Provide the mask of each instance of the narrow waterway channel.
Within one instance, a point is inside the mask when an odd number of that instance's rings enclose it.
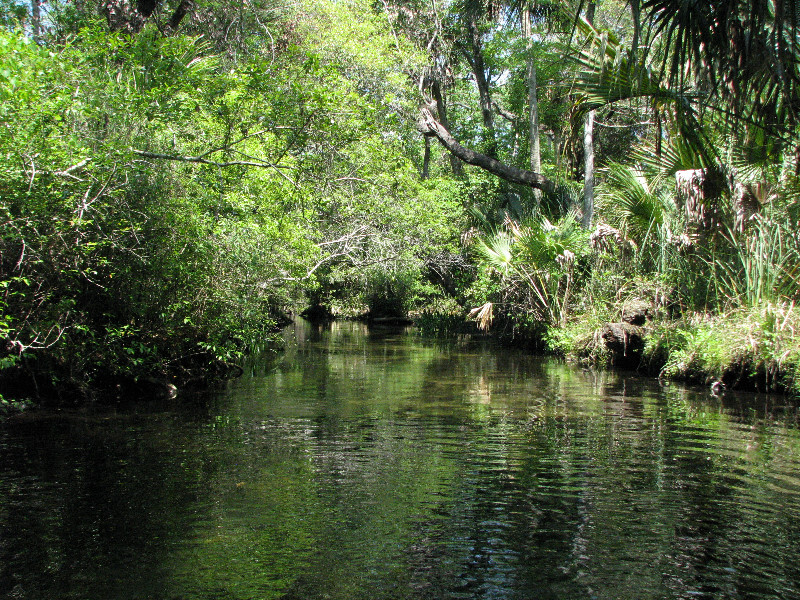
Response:
[[[125,600],[365,599],[800,598],[800,439],[797,410],[778,397],[730,395],[723,399],[629,375],[591,371],[468,340],[426,341],[410,332],[341,322],[317,329],[301,323],[288,331],[289,349],[269,368],[244,377],[213,398],[152,402],[125,407],[19,415],[0,425],[0,597],[26,599]]]

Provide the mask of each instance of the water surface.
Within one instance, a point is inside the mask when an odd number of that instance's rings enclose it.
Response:
[[[238,380],[219,396],[70,412],[22,414],[0,425],[0,597],[40,599],[347,599],[800,598],[800,443],[796,410],[777,397],[729,396],[720,401],[703,392],[620,374],[595,372],[471,341],[428,342],[408,332],[344,323],[318,329],[301,324],[287,334],[294,341],[276,363]]]

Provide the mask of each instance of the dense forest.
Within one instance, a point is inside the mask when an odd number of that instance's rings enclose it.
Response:
[[[242,356],[274,345],[277,327],[304,311],[316,318],[367,315],[374,319],[412,316],[425,333],[446,334],[468,327],[495,333],[506,340],[596,364],[614,364],[723,387],[740,385],[800,393],[800,135],[800,7],[789,1],[588,0],[499,1],[489,0],[169,0],[1,0],[0,16],[0,404],[47,397],[63,401],[136,391],[147,385],[181,387],[237,374]]]

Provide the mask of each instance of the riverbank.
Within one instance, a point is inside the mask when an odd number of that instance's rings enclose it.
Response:
[[[646,374],[714,388],[715,393],[737,389],[783,393],[800,398],[800,310],[792,303],[766,303],[752,308],[739,308],[723,314],[707,314],[696,312],[670,314],[642,300],[633,300],[621,304],[614,309],[594,310],[574,315],[561,327],[505,324],[493,328],[493,335],[510,345],[526,347],[594,367],[634,370]],[[436,315],[425,313],[415,317],[415,323],[424,334],[449,335],[478,332],[477,326],[463,315],[447,314]]]
[[[575,320],[561,330],[550,333],[551,349],[555,352],[587,364],[605,366],[622,366],[662,377],[711,386],[718,392],[727,389],[742,389],[781,392],[800,397],[800,311],[791,303],[766,303],[755,307],[739,308],[723,314],[708,314],[689,312],[670,319],[655,312],[640,319],[631,319],[620,313],[618,322],[597,323],[590,315]]]
[[[715,393],[738,389],[783,393],[800,398],[800,309],[790,303],[766,304],[715,315],[692,312],[672,316],[643,300],[630,300],[614,308],[576,314],[561,328],[499,319],[490,332],[481,331],[473,320],[458,311],[421,312],[412,315],[415,329],[422,336],[452,337],[462,335],[496,337],[502,344],[525,348],[534,353],[551,354],[591,367],[632,370],[649,375],[709,387]],[[164,376],[98,378],[102,385],[74,390],[68,385],[59,391],[51,386],[26,394],[17,392],[0,397],[0,411],[17,410],[42,401],[44,396],[62,404],[66,393],[70,403],[92,400],[143,397],[173,397],[188,386],[194,388],[238,376],[242,369],[231,363],[211,369],[207,378],[196,375],[190,380]]]

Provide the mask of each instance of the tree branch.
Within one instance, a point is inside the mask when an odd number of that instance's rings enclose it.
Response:
[[[422,133],[432,135],[452,154],[467,163],[476,166],[510,182],[524,185],[547,192],[552,192],[555,188],[554,182],[540,174],[505,164],[492,157],[474,151],[459,144],[445,127],[434,118],[432,111],[433,106],[429,105],[421,108],[421,116],[419,127]]]
[[[281,169],[291,169],[291,167],[282,165],[278,165],[258,159],[251,161],[234,161],[218,162],[202,158],[209,153],[198,156],[186,156],[162,154],[139,150],[131,148],[130,151],[139,156],[156,159],[183,162],[189,162],[209,165],[218,167],[241,166],[249,166],[261,168],[272,168],[279,174],[293,185],[298,186],[294,181],[281,171]]]
[[[36,169],[35,164],[31,158],[31,170],[25,169],[25,173],[31,177],[31,186],[36,175],[47,175],[68,178],[80,182],[85,181],[73,173],[82,169],[92,160],[88,158],[63,170],[54,171],[46,170],[40,170]]]
[[[168,23],[168,27],[172,30],[176,30],[179,25],[188,12],[189,12],[194,8],[194,4],[193,0],[181,0],[172,15]]]
[[[512,123],[515,123],[517,120],[517,116],[501,106],[497,101],[493,101],[492,104],[500,116]]]
[[[217,148],[211,149],[197,156],[196,158],[203,158],[214,153],[219,152],[224,150],[226,151],[231,150],[233,146],[237,145],[243,141],[247,140],[249,138],[260,135],[268,131],[268,129],[263,129],[253,133],[248,133],[244,135],[235,141],[227,144],[223,146]]]

